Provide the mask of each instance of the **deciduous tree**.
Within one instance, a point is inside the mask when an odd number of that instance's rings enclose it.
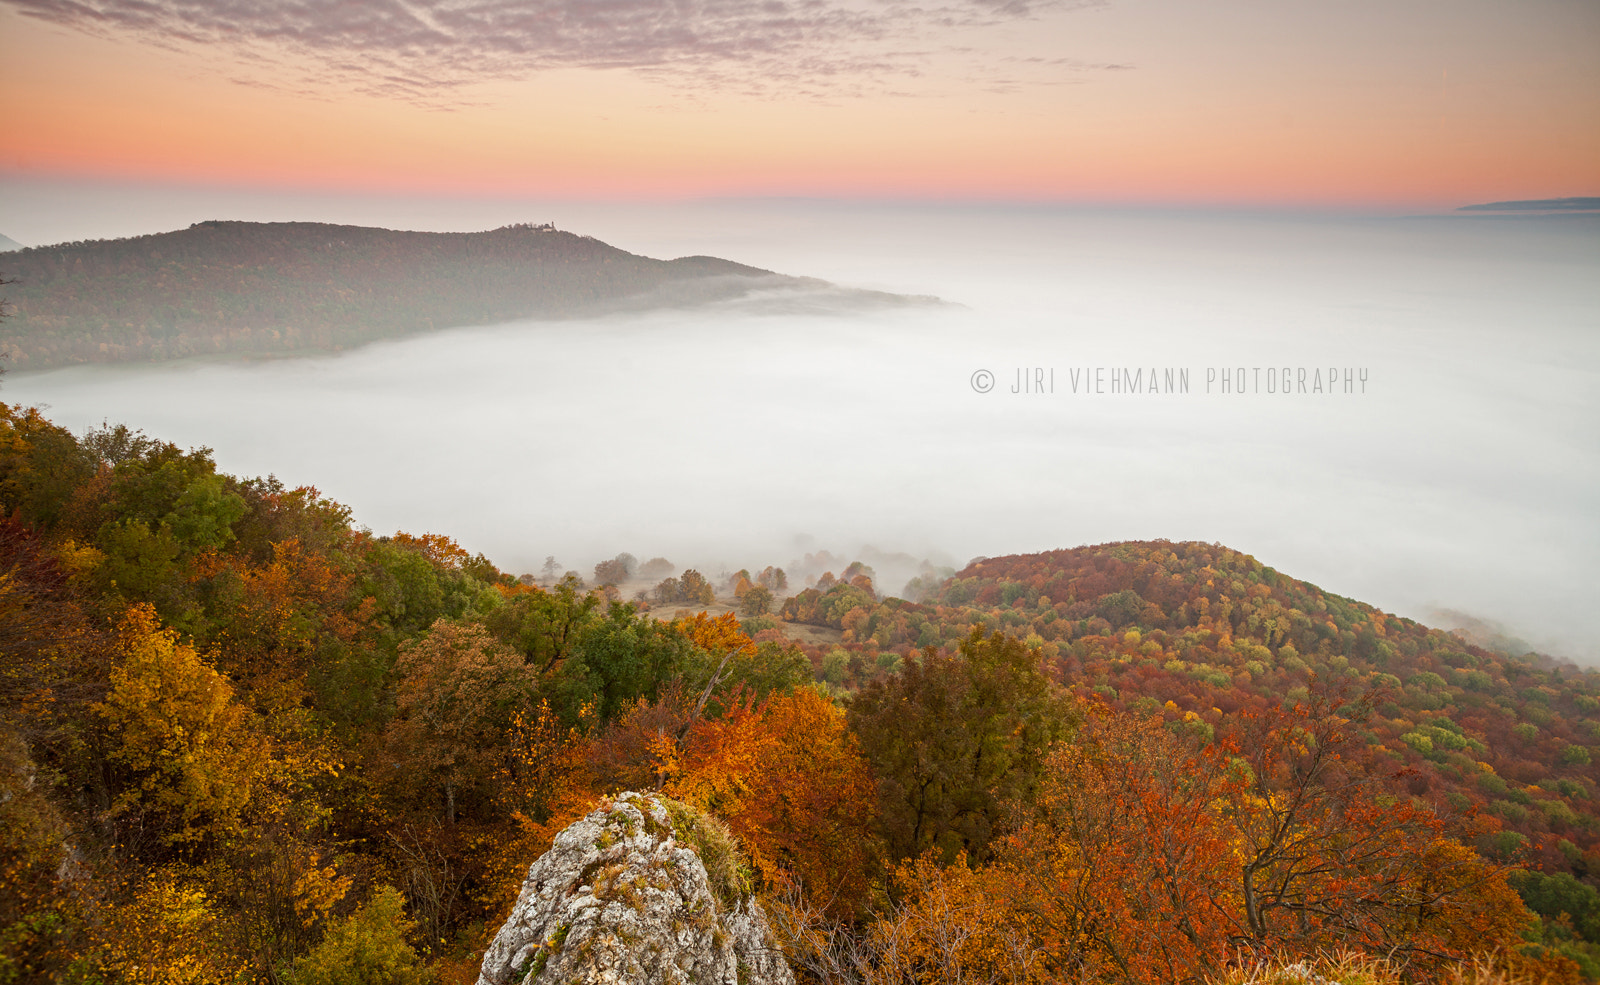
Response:
[[[466,797],[478,803],[490,796],[490,780],[506,756],[514,721],[532,706],[537,681],[522,657],[479,625],[439,620],[425,637],[402,647],[396,667],[396,715],[387,732],[388,745],[395,770],[394,788],[431,803],[449,825],[454,823]]]
[[[933,847],[947,863],[963,852],[976,862],[987,859],[990,840],[1004,823],[1008,801],[1030,801],[1038,788],[1044,757],[1051,742],[1069,729],[1068,708],[1041,672],[1039,655],[1012,637],[975,630],[952,656],[929,650],[905,663],[899,674],[867,684],[849,703],[849,721],[878,777],[880,823],[892,860],[914,858]]]
[[[272,770],[271,749],[246,709],[235,700],[232,686],[193,647],[180,643],[175,632],[161,627],[152,607],[142,604],[129,608],[119,627],[121,658],[111,672],[109,693],[95,709],[108,734],[108,759],[118,770],[115,798],[109,813],[128,831],[155,831],[167,843],[194,843],[206,838],[227,838],[245,824],[244,810]]]

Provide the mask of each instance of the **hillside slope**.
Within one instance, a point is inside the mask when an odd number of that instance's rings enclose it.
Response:
[[[1535,654],[1509,655],[1475,646],[1463,638],[1322,590],[1221,545],[1149,540],[978,560],[928,591],[921,602],[873,598],[871,583],[825,580],[785,603],[785,619],[843,629],[847,647],[886,654],[930,646],[952,648],[976,624],[1021,638],[1038,647],[1060,682],[1096,692],[1116,709],[1159,714],[1204,732],[1236,713],[1295,703],[1317,687],[1371,696],[1373,713],[1363,729],[1367,744],[1409,767],[1405,790],[1460,812],[1479,811],[1498,818],[1503,829],[1480,848],[1509,859],[1527,848],[1548,870],[1600,874],[1600,717],[1600,676]],[[851,661],[863,674],[894,665],[881,659]]]

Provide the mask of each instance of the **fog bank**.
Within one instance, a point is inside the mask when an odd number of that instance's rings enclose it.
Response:
[[[512,571],[537,571],[548,554],[580,572],[621,551],[712,570],[782,564],[824,549],[845,557],[867,546],[941,564],[1118,539],[1216,540],[1329,590],[1424,620],[1443,609],[1498,623],[1533,646],[1599,663],[1600,434],[1600,223],[1593,218],[1380,220],[1124,215],[1047,210],[724,203],[650,208],[575,206],[557,224],[651,257],[706,254],[852,287],[938,297],[947,303],[889,307],[843,292],[461,329],[329,356],[72,369],[5,378],[4,400],[49,404],[51,418],[78,431],[109,419],[179,443],[211,445],[223,470],[319,486],[375,531],[445,532]],[[897,591],[904,579],[880,570],[880,588]]]

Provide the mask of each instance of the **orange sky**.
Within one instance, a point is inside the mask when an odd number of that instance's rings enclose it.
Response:
[[[1083,7],[1035,4],[1024,14],[951,27],[930,21],[851,29],[819,24],[815,38],[764,35],[765,25],[710,25],[703,47],[612,36],[609,26],[589,27],[578,44],[527,55],[486,50],[480,66],[470,31],[431,45],[374,43],[363,25],[311,25],[325,34],[289,48],[271,38],[272,24],[228,24],[206,45],[175,36],[187,8],[174,0],[171,24],[117,26],[112,17],[90,31],[45,0],[0,0],[0,85],[8,107],[0,182],[41,176],[439,194],[660,198],[735,195],[871,196],[1110,202],[1445,208],[1490,200],[1600,194],[1600,6],[1587,0],[1350,2],[1144,0]],[[381,91],[396,73],[447,87]],[[551,0],[575,18],[590,0]],[[839,14],[878,10],[853,0]]]

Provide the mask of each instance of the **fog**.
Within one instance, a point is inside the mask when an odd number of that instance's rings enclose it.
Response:
[[[5,378],[4,400],[48,404],[51,418],[75,430],[118,421],[183,445],[210,445],[224,471],[319,486],[376,531],[445,532],[512,572],[537,571],[548,554],[580,572],[621,551],[715,571],[793,562],[812,552],[878,558],[880,589],[896,592],[922,559],[959,566],[971,558],[1128,539],[1216,540],[1323,588],[1428,622],[1443,610],[1492,623],[1548,651],[1600,664],[1600,276],[1600,219],[1175,215],[996,207],[726,202],[663,206],[548,205],[477,225],[542,219],[652,257],[707,254],[856,288],[938,297],[941,302],[882,306],[846,292],[775,292],[709,307],[465,328],[333,355],[273,360],[81,367]],[[1147,392],[1152,368],[1162,391],[1188,373],[1188,392]],[[1139,392],[1111,392],[1124,373],[1141,372]]]

